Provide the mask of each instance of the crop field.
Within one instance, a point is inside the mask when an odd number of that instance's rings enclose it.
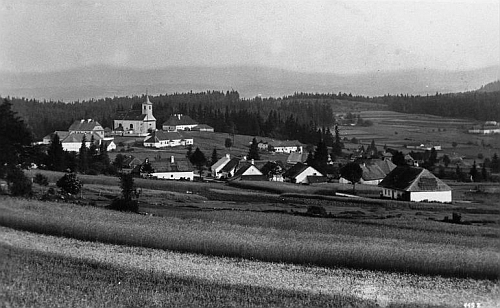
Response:
[[[236,258],[216,257],[146,248],[114,245],[37,234],[0,227],[0,262],[1,274],[0,285],[4,291],[0,296],[1,302],[17,306],[64,307],[111,306],[307,306],[336,307],[350,305],[357,307],[371,307],[379,305],[386,307],[415,307],[431,305],[455,307],[467,302],[478,302],[484,307],[494,307],[500,298],[500,290],[496,281],[423,276],[408,274],[344,268],[330,268],[244,260]]]

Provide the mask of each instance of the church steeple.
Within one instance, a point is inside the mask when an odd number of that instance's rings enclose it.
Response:
[[[148,96],[146,94],[146,101],[142,103],[142,114],[146,115],[148,119],[154,119],[153,115],[153,111],[152,108],[153,104],[150,101]]]

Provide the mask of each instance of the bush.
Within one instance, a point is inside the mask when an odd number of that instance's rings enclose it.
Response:
[[[83,185],[79,179],[77,177],[75,173],[67,173],[57,181],[56,185],[65,193],[76,195],[80,192]]]
[[[49,182],[47,176],[44,175],[40,173],[37,173],[33,179],[33,182],[39,185],[44,186],[48,186]]]
[[[6,179],[9,184],[9,188],[11,195],[16,196],[21,196],[30,195],[32,192],[32,184],[31,180],[27,177],[21,169],[17,167],[12,167],[7,171],[7,175]]]
[[[118,198],[114,200],[113,200],[109,208],[113,210],[128,212],[133,212],[137,213],[138,211],[138,201],[136,200],[127,200],[122,198]]]

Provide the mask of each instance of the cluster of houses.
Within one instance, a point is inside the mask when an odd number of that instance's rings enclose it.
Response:
[[[500,134],[500,123],[499,123],[495,121],[487,121],[481,125],[477,125],[468,130],[468,133],[475,134],[485,134],[483,135],[492,134]]]
[[[43,143],[48,144],[52,141],[54,134],[58,135],[64,150],[78,152],[85,137],[87,148],[93,141],[98,146],[105,145],[109,152],[117,148],[113,136],[127,136],[144,137],[143,143],[144,147],[159,148],[193,145],[193,139],[182,134],[183,131],[195,131],[214,132],[213,128],[207,125],[198,123],[188,116],[181,114],[174,114],[162,124],[162,130],[156,129],[156,119],[153,115],[152,104],[146,95],[146,101],[142,103],[141,110],[120,111],[114,121],[114,129],[104,129],[97,121],[90,119],[77,120],[65,131],[56,131],[43,138]],[[258,142],[258,150],[289,154],[286,164],[278,161],[260,161],[248,160],[244,157],[231,157],[228,153],[210,167],[211,177],[215,179],[289,182],[300,184],[326,183],[330,175],[323,174],[313,167],[306,164],[307,154],[303,154],[303,146],[298,140],[286,141]],[[359,183],[370,185],[378,185],[382,187],[382,197],[414,201],[428,201],[451,202],[451,188],[427,170],[419,167],[417,162],[409,155],[405,158],[409,167],[397,167],[391,160],[393,155],[384,152],[381,159],[361,160],[362,176]],[[172,180],[194,181],[194,168],[188,159],[171,157],[167,158],[156,157],[152,160],[141,161],[131,156],[124,161],[125,168],[141,176]],[[339,183],[350,183],[347,179],[340,177]],[[415,149],[424,149],[426,145],[418,144]],[[437,150],[441,150],[433,146]]]

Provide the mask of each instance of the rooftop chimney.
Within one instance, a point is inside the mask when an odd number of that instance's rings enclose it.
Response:
[[[230,154],[225,154],[226,158],[230,159]]]
[[[175,161],[175,158],[176,157],[172,156],[170,158],[170,162],[172,165]]]
[[[255,162],[254,159],[251,159],[251,163],[253,166]]]

